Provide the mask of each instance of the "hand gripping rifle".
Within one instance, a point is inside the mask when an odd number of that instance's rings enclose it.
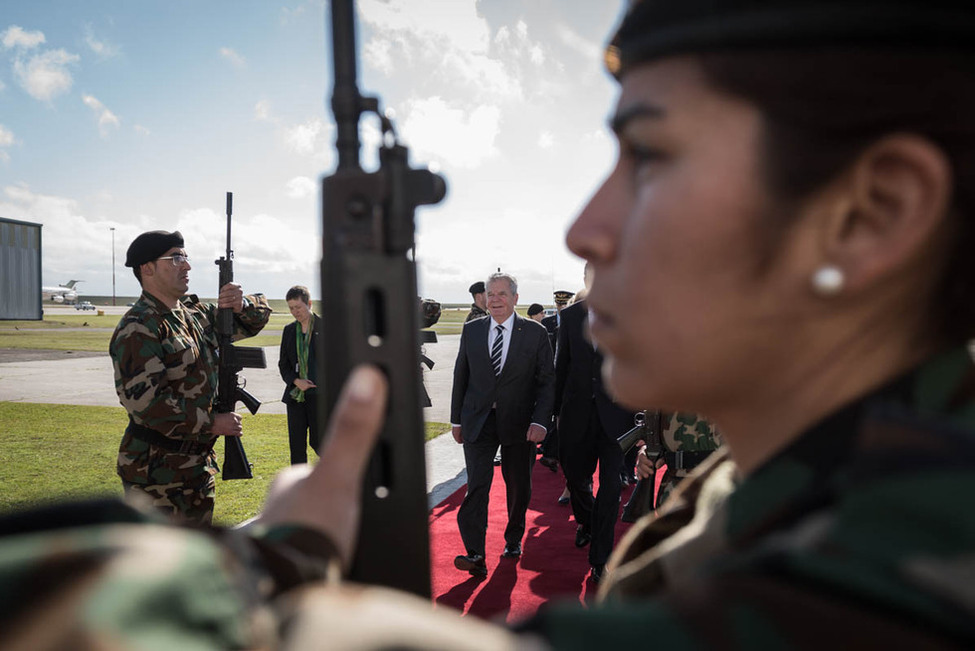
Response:
[[[653,462],[663,454],[660,426],[660,412],[655,410],[637,412],[634,417],[635,427],[616,439],[625,455],[638,441],[643,440],[646,445],[646,455]],[[630,498],[624,507],[621,516],[621,521],[629,523],[634,522],[651,511],[653,507],[656,468],[648,478],[641,478],[637,483]]]
[[[238,348],[231,343],[234,329],[232,308],[218,308],[216,329],[219,345],[219,376],[216,409],[217,413],[228,413],[234,411],[238,401],[242,402],[252,414],[256,414],[261,404],[255,397],[244,389],[238,374],[244,368],[267,368],[263,348]],[[252,478],[251,466],[248,461],[240,437],[225,436],[225,451],[222,472],[222,480]],[[227,231],[226,244],[226,256],[215,261],[219,268],[218,294],[220,288],[233,281],[233,253],[231,245],[232,192],[226,192]]]
[[[323,380],[319,396],[320,423],[326,423],[352,366],[362,363],[376,364],[386,375],[390,386],[386,418],[364,478],[360,532],[350,577],[355,581],[390,586],[428,597],[431,591],[422,401],[422,387],[414,247],[414,213],[417,205],[438,203],[447,191],[444,179],[426,169],[410,168],[407,148],[398,143],[391,122],[380,112],[378,98],[361,96],[357,87],[354,8],[352,0],[331,0],[331,16],[334,82],[331,104],[336,124],[337,169],[322,180],[323,222],[323,254],[321,277],[324,345],[320,347],[318,379]],[[362,113],[372,113],[379,117],[382,133],[378,171],[367,173],[360,167],[358,123]]]

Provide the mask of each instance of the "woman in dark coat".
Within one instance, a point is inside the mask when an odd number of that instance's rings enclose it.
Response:
[[[282,400],[287,406],[287,416],[291,464],[307,463],[307,444],[318,452],[321,436],[317,421],[316,384],[316,352],[321,326],[321,319],[311,311],[310,294],[305,286],[294,286],[286,293],[288,308],[296,320],[283,329],[279,360],[279,371],[286,385]]]

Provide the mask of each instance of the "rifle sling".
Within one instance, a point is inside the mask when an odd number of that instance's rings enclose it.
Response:
[[[130,416],[127,431],[132,437],[153,446],[161,448],[169,452],[182,454],[207,456],[213,448],[215,438],[207,442],[202,442],[186,440],[177,440],[166,436],[159,432],[138,424]]]

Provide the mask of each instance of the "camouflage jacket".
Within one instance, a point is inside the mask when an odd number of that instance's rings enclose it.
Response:
[[[487,312],[479,307],[477,304],[472,304],[471,309],[465,320],[465,323],[474,319],[482,317],[487,316]]]
[[[721,444],[721,436],[711,423],[697,415],[684,412],[663,412],[661,416],[661,443],[665,450],[674,452],[678,451],[701,452],[716,450]]]
[[[155,513],[141,511],[116,499],[59,505],[0,517],[0,647],[6,651],[172,649],[198,650],[257,649],[436,649],[454,651],[543,650],[541,642],[471,618],[462,619],[448,609],[433,610],[428,600],[380,588],[341,584],[336,549],[324,535],[299,527],[281,526],[240,530],[176,527]]]
[[[714,454],[684,481],[656,519],[649,515],[630,529],[612,556],[600,591],[601,605],[588,611],[557,607],[540,616],[525,628],[543,633],[556,648],[585,649],[596,645],[625,647],[649,639],[662,648],[884,648],[974,647],[975,637],[975,510],[958,503],[958,496],[975,495],[975,369],[966,349],[960,348],[935,357],[908,374],[826,418],[743,480],[724,449]]]
[[[121,404],[135,423],[179,441],[211,442],[212,404],[216,397],[218,377],[218,343],[215,327],[217,307],[213,304],[201,303],[195,295],[186,295],[172,311],[150,294],[144,293],[121,319],[110,342],[116,388]],[[117,473],[124,480],[138,484],[166,483],[216,471],[215,457],[212,451],[205,457],[201,455],[169,453],[155,449],[160,459],[150,459],[150,445],[126,432],[121,440]],[[234,317],[235,340],[257,334],[268,321],[271,311],[263,294],[246,296],[244,310]],[[165,471],[165,478],[152,478],[152,474]]]

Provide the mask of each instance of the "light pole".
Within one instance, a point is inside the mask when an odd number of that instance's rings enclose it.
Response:
[[[113,286],[112,305],[115,306],[116,304],[116,296],[115,273],[115,227],[110,227],[112,235],[112,280]]]

